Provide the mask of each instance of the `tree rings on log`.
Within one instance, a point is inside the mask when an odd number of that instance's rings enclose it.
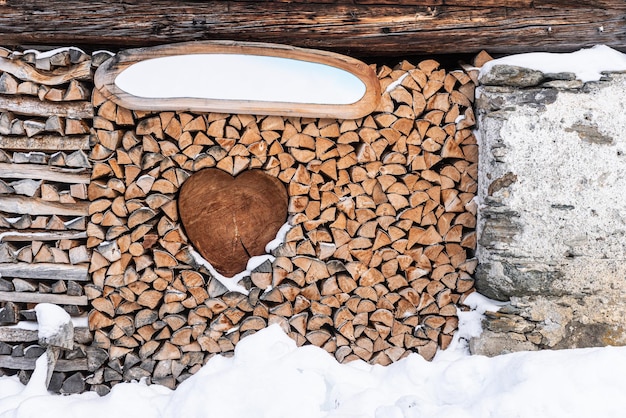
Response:
[[[244,270],[250,257],[265,254],[265,247],[275,236],[287,218],[288,196],[284,184],[278,179],[258,170],[250,170],[234,177],[219,169],[204,169],[190,176],[181,187],[178,204],[181,221],[190,240],[196,249],[220,274],[230,277]]]

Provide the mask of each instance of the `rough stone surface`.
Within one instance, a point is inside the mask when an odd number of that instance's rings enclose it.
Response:
[[[520,351],[536,351],[538,347],[527,341],[518,341],[511,338],[507,335],[502,333],[496,333],[485,329],[481,338],[473,338],[470,342],[469,347],[471,352],[491,357],[503,354]]]
[[[540,71],[512,65],[494,65],[489,72],[482,74],[479,80],[481,84],[485,85],[498,86],[527,87],[536,86],[542,82],[545,78],[544,74]]]
[[[626,74],[611,74],[606,80],[585,84],[577,89],[573,79],[558,89],[559,83],[524,89],[508,87],[479,87],[477,104],[480,144],[478,245],[477,254],[480,264],[476,275],[478,291],[490,297],[511,302],[507,316],[491,315],[485,321],[486,333],[471,345],[476,352],[487,354],[537,348],[561,348],[626,344],[626,201],[624,197],[626,173],[626,96]]]

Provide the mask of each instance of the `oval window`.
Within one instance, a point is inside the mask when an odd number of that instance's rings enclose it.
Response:
[[[270,44],[223,42],[195,42],[124,51],[101,65],[96,74],[96,85],[106,97],[127,108],[141,110],[185,110],[236,113],[266,114],[287,116],[330,117],[345,119],[362,117],[370,113],[376,108],[380,94],[380,86],[373,69],[360,61],[334,53]]]

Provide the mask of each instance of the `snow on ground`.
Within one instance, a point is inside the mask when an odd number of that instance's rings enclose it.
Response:
[[[169,417],[270,418],[347,417],[398,418],[435,417],[439,418],[564,417],[624,417],[626,384],[626,347],[514,353],[493,358],[468,355],[465,339],[479,332],[480,312],[498,309],[477,293],[466,301],[475,309],[461,314],[460,329],[452,346],[429,363],[415,353],[388,367],[371,366],[361,361],[342,365],[323,350],[314,346],[298,347],[276,324],[244,339],[236,346],[234,358],[215,356],[197,373],[173,391],[162,386],[135,382],[116,385],[108,395],[100,398],[94,393],[65,396],[46,393],[43,384],[45,357],[38,360],[38,368],[27,387],[20,384],[16,377],[0,377],[0,418],[89,418],[131,417],[154,418]]]

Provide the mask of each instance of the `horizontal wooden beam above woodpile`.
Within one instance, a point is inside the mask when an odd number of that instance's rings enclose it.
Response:
[[[185,41],[222,39],[284,43],[296,46],[331,50],[358,57],[373,56],[402,56],[424,54],[473,53],[484,49],[494,53],[513,53],[529,51],[566,51],[597,44],[605,44],[617,49],[626,50],[626,4],[621,0],[576,1],[572,0],[489,0],[477,2],[464,0],[427,0],[418,2],[403,0],[378,0],[294,2],[272,1],[177,1],[168,0],[148,1],[115,1],[6,0],[0,3],[0,34],[5,45],[73,45],[89,47],[104,46],[114,49]]]

